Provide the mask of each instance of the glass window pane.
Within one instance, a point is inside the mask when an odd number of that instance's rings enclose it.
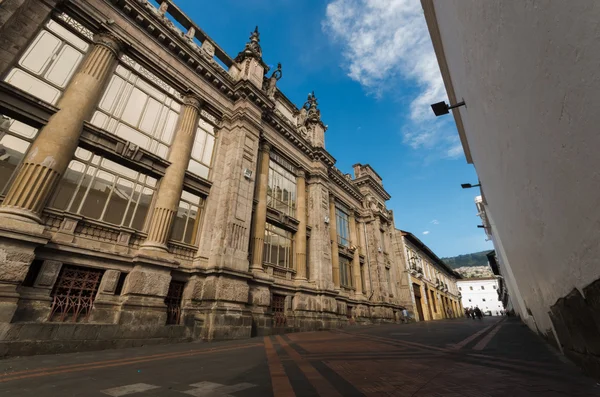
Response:
[[[78,48],[83,51],[87,50],[89,46],[85,41],[81,39],[77,36],[69,31],[58,23],[51,20],[47,23],[47,28],[52,31],[65,40],[74,46]]]
[[[77,161],[71,161],[69,166],[59,184],[49,204],[50,207],[65,210],[68,208],[69,204],[73,198],[79,183],[83,175],[84,175],[85,165]]]
[[[213,135],[208,135],[206,139],[206,143],[202,160],[203,163],[209,166],[211,165],[213,151],[215,139]]]
[[[188,170],[191,172],[203,178],[208,178],[209,170],[209,168],[193,160],[189,160]]]
[[[170,144],[174,133],[177,122],[178,114],[172,111],[169,111],[168,114],[164,129],[163,136],[162,140],[168,144]]]
[[[149,134],[152,134],[156,124],[161,108],[161,104],[154,99],[150,98],[147,104],[146,108],[143,113],[139,128],[143,131]]]
[[[117,102],[117,98],[121,95],[123,89],[126,83],[123,79],[117,76],[113,76],[100,102],[99,108],[108,112],[112,113]]]
[[[192,157],[197,160],[201,162],[207,135],[203,130],[198,128],[196,132],[195,140],[192,151]]]
[[[46,79],[60,87],[65,87],[68,82],[75,71],[80,62],[83,58],[83,54],[66,44],[61,50],[57,57],[52,64],[45,76]]]
[[[167,96],[140,78],[136,81],[136,86],[140,87],[142,90],[155,98],[160,102],[164,102]]]
[[[19,69],[13,69],[5,80],[12,85],[51,104],[55,104],[60,96],[60,92],[59,90]]]
[[[20,164],[29,145],[29,143],[23,140],[13,136],[1,133],[0,134],[0,192],[2,192],[7,185],[10,178],[15,170]]]
[[[183,199],[194,204],[199,205],[201,200],[202,199],[198,196],[194,194],[190,193],[186,191],[182,191],[182,199]]]
[[[133,183],[122,178],[118,178],[117,182],[114,187],[105,212],[103,220],[107,222],[120,225],[124,216],[132,194],[134,185]]]
[[[137,88],[134,88],[129,97],[122,116],[121,119],[126,122],[134,126],[137,126],[139,120],[148,98],[148,95],[143,92]]]
[[[51,61],[53,56],[58,50],[62,44],[61,40],[47,31],[41,31],[32,44],[27,50],[19,62],[21,66],[35,74],[39,75],[43,70]]]
[[[154,191],[148,188],[144,188],[141,195],[131,226],[133,228],[137,230],[142,230],[150,205],[152,201]]]
[[[11,120],[10,122],[11,124],[9,128],[9,132],[10,131],[27,138],[33,138],[37,135],[38,129],[32,127],[19,121],[15,120]]]
[[[115,135],[119,136],[145,149],[149,149],[150,143],[150,138],[132,128],[129,127],[123,124],[119,123],[115,132]]]
[[[171,234],[171,240],[182,241],[184,234],[186,224],[187,220],[188,204],[184,202],[180,201],[178,210],[173,222],[173,226]]]
[[[187,224],[185,230],[185,235],[183,240],[185,243],[192,244],[194,243],[196,228],[197,228],[198,212],[198,208],[193,205],[190,209],[189,215],[187,220]]]
[[[80,212],[83,215],[95,219],[99,219],[110,195],[114,180],[114,176],[103,171],[98,171],[98,172],[86,197]]]

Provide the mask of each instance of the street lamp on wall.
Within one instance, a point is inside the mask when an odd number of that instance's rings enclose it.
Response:
[[[481,185],[480,183],[473,185],[469,183],[460,184],[462,185],[460,186],[464,189],[476,187],[480,187]]]
[[[450,109],[456,108],[461,106],[465,106],[465,102],[463,101],[453,105],[449,105],[444,101],[430,105],[436,117],[448,114]]]

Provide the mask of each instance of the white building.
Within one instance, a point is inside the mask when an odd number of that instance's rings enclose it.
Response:
[[[450,105],[462,105],[451,109],[456,125],[467,162],[474,165],[481,185],[482,200],[498,259],[499,270],[506,284],[515,313],[533,330],[561,349],[566,355],[600,379],[600,351],[598,347],[600,300],[600,224],[599,217],[600,177],[600,135],[597,130],[600,123],[600,81],[598,27],[600,16],[600,2],[591,0],[571,1],[529,1],[421,0]]]
[[[464,308],[473,308],[478,307],[487,315],[498,316],[503,309],[502,303],[499,299],[498,292],[498,280],[495,278],[479,278],[475,279],[457,280],[457,285],[462,295],[462,303]]]

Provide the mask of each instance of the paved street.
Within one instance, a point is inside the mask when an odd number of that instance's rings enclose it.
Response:
[[[168,397],[201,396],[431,396],[599,396],[600,388],[595,381],[580,374],[579,370],[556,354],[516,319],[486,318],[482,321],[469,319],[449,320],[404,325],[356,326],[336,331],[311,332],[227,342],[182,344],[96,352],[17,358],[0,361],[0,396],[40,396],[49,397],[82,396],[164,396]]]

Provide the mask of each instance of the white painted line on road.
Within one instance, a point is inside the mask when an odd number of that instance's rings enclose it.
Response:
[[[240,383],[233,385],[228,386],[221,384],[210,382],[205,381],[190,385],[193,389],[182,392],[195,397],[233,397],[228,393],[234,393],[239,391],[248,389],[257,386],[249,383]]]
[[[138,393],[158,388],[161,387],[143,383],[134,384],[103,390],[101,390],[101,393],[114,397],[118,397],[123,396],[130,394]]]
[[[473,347],[473,350],[483,350],[488,344],[491,340],[496,334],[499,330],[503,324],[502,322],[499,322],[490,332]]]

